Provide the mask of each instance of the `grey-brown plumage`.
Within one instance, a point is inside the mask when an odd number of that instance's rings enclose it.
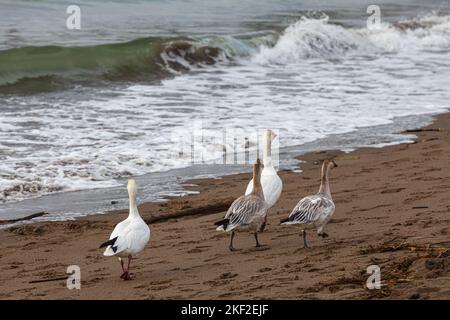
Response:
[[[260,246],[257,235],[261,228],[266,216],[268,208],[268,205],[265,200],[260,180],[262,168],[259,158],[254,165],[253,170],[253,189],[251,194],[242,196],[234,201],[228,210],[223,220],[221,220],[215,223],[218,227],[215,229],[219,231],[231,232],[230,250],[234,250],[233,242],[235,231],[246,231],[253,232],[256,240],[256,245]]]
[[[321,183],[319,191],[317,194],[305,197],[299,201],[290,214],[289,217],[280,221],[281,224],[299,224],[302,228],[302,234],[305,247],[308,247],[306,239],[306,229],[316,228],[319,236],[325,237],[329,236],[323,230],[325,226],[331,218],[335,210],[335,205],[332,199],[329,183],[329,171],[338,165],[333,161],[325,160],[322,166]]]

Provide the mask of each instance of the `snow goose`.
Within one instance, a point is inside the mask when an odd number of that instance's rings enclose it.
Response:
[[[125,220],[116,225],[108,241],[102,244],[100,248],[107,247],[104,252],[104,256],[118,256],[123,272],[120,278],[126,280],[131,280],[131,275],[129,272],[132,257],[144,249],[150,238],[150,229],[141,217],[136,204],[136,199],[137,187],[135,181],[129,178],[127,187],[129,196],[129,215]],[[122,258],[128,257],[128,264],[126,270],[124,267],[124,263]]]
[[[261,183],[263,190],[265,199],[267,203],[270,209],[278,200],[281,194],[283,185],[281,179],[278,175],[272,163],[272,143],[277,136],[272,130],[268,129],[264,131],[263,138],[263,164],[264,166],[261,175]],[[252,193],[253,187],[253,180],[251,180],[248,185],[245,194],[248,195]],[[266,222],[265,220],[261,227],[261,231],[263,232]]]
[[[308,247],[306,239],[306,229],[310,229],[317,228],[318,236],[325,237],[329,236],[323,230],[333,214],[335,210],[335,205],[332,199],[329,183],[329,171],[338,165],[332,160],[325,160],[322,166],[321,179],[321,183],[319,191],[317,194],[305,197],[299,201],[290,214],[288,218],[281,220],[280,223],[285,225],[292,224],[300,224],[302,228],[302,234],[305,247]]]
[[[224,219],[215,223],[217,227],[217,231],[231,232],[230,242],[229,247],[230,251],[234,251],[233,242],[234,236],[236,231],[246,231],[253,232],[256,242],[256,247],[261,246],[258,240],[258,233],[265,220],[268,206],[265,200],[260,180],[261,180],[261,163],[258,158],[253,167],[253,189],[251,194],[242,196],[234,201],[227,212]]]
[[[272,163],[272,157],[271,146],[273,141],[276,137],[276,134],[272,130],[268,129],[264,131],[263,140],[263,169],[261,175],[261,183],[266,201],[270,209],[278,200],[281,194],[282,190],[282,182],[275,169]],[[248,185],[245,194],[247,195],[251,193],[253,189],[253,180],[251,180]]]

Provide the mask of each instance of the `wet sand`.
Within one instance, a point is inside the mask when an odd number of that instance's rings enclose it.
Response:
[[[134,281],[120,280],[121,268],[116,258],[103,257],[98,245],[108,238],[115,224],[126,217],[126,212],[91,216],[74,221],[37,223],[0,231],[0,299],[277,299],[450,299],[450,114],[438,116],[430,128],[442,128],[438,131],[418,131],[417,143],[377,148],[363,148],[347,154],[336,151],[312,153],[303,156],[302,173],[280,171],[285,186],[280,200],[269,212],[268,225],[259,240],[266,246],[254,248],[254,238],[249,234],[238,234],[235,239],[236,252],[228,252],[228,235],[214,230],[213,222],[222,218],[230,202],[243,193],[250,178],[249,174],[230,176],[220,179],[196,180],[198,194],[172,200],[166,203],[150,203],[139,206],[142,216],[151,223],[152,238],[149,245],[133,263]],[[321,161],[333,157],[339,166],[332,171],[331,187],[337,210],[326,230],[330,237],[322,240],[313,231],[308,234],[310,248],[305,250],[297,227],[278,225],[279,219],[286,217],[300,198],[317,191]],[[68,265],[78,265],[81,269],[81,290],[67,290],[65,280],[53,280],[64,276]],[[382,289],[367,290],[368,265],[378,265],[381,269]]]

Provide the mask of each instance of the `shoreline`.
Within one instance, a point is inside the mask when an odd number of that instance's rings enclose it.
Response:
[[[126,184],[126,178],[123,178],[123,185],[112,187],[66,191],[62,191],[16,202],[8,202],[1,205],[0,212],[0,230],[13,223],[33,223],[41,221],[67,221],[101,213],[105,214],[127,209],[128,205],[127,193],[123,191]],[[287,146],[280,149],[281,170],[297,170],[299,165],[298,159],[309,153],[330,150],[350,151],[366,147],[380,148],[385,146],[396,145],[413,141],[415,137],[411,134],[400,133],[412,128],[419,128],[432,123],[434,118],[441,113],[412,115],[394,118],[392,123],[359,128],[352,132],[331,134],[323,138],[300,145]],[[207,179],[220,179],[227,176],[251,172],[251,165],[197,165],[165,171],[134,176],[139,186],[139,194],[142,198],[138,199],[139,203],[167,201],[171,199],[185,196],[192,193],[189,187],[191,180],[198,180],[207,175]],[[33,216],[39,218],[32,221]]]
[[[119,279],[120,267],[115,259],[103,257],[98,245],[108,237],[114,225],[126,216],[127,210],[112,211],[108,214],[93,215],[62,222],[38,222],[0,230],[0,236],[4,249],[0,256],[0,299],[30,298],[35,299],[242,299],[250,298],[267,299],[316,299],[423,298],[450,299],[449,263],[450,203],[447,196],[450,191],[448,167],[450,150],[450,112],[435,117],[435,122],[426,128],[442,128],[442,131],[418,131],[416,143],[395,145],[381,148],[361,148],[349,153],[331,150],[308,153],[302,156],[302,173],[280,171],[284,186],[280,201],[270,210],[267,229],[261,236],[262,243],[268,245],[260,249],[253,248],[252,236],[237,234],[235,245],[242,250],[235,253],[227,252],[227,235],[215,231],[211,222],[221,218],[231,202],[245,191],[250,174],[238,174],[215,179],[198,179],[185,182],[198,185],[188,189],[200,193],[162,202],[143,203],[138,207],[144,219],[151,222],[152,237],[148,246],[135,262],[136,280],[124,282]],[[313,232],[309,234],[311,249],[303,250],[297,228],[278,225],[279,219],[285,217],[301,197],[317,192],[321,160],[334,157],[339,166],[332,173],[331,186],[336,205],[336,211],[327,229],[330,237],[325,240],[318,239]],[[82,273],[82,290],[67,290],[62,280],[39,283],[28,282],[63,277],[68,265],[80,265]],[[366,267],[375,264],[381,267],[382,290],[367,290],[364,286],[367,278]],[[165,219],[172,214],[178,215],[170,220]]]

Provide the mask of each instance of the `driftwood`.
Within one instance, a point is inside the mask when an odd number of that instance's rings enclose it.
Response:
[[[427,132],[440,132],[444,130],[440,128],[422,128],[420,129],[411,129],[404,131],[408,133]]]
[[[68,278],[68,276],[63,277],[55,278],[45,279],[29,281],[29,284],[37,283],[50,282],[56,281],[67,280]]]
[[[366,248],[359,251],[360,254],[370,254],[388,252],[393,252],[402,250],[406,250],[414,252],[425,252],[429,253],[435,250],[439,255],[446,254],[450,253],[450,248],[445,245],[450,245],[450,241],[446,241],[424,244],[419,245],[407,243],[407,239],[401,239],[401,241],[396,241],[400,237],[396,237],[391,240],[383,243],[379,245],[370,245]]]
[[[171,219],[178,218],[191,215],[195,215],[212,214],[221,212],[225,211],[229,208],[233,201],[233,199],[228,199],[221,202],[216,203],[207,205],[199,208],[189,208],[177,211],[169,214],[165,213],[161,214],[153,215],[151,217],[144,219],[147,224],[165,221]],[[0,225],[18,222],[28,220],[48,214],[47,212],[39,212],[27,216],[22,218],[15,219],[5,220],[0,221]]]
[[[153,215],[146,219],[144,219],[147,224],[149,224],[164,221],[170,219],[178,218],[191,215],[197,215],[212,214],[222,212],[228,210],[233,200],[228,200],[221,202],[207,205],[203,207],[197,208],[189,208],[182,210],[177,211],[169,214],[163,214]]]
[[[26,216],[22,218],[6,220],[2,220],[1,219],[0,224],[6,224],[18,222],[28,220],[48,214],[47,212],[39,212],[37,213],[36,213]]]

